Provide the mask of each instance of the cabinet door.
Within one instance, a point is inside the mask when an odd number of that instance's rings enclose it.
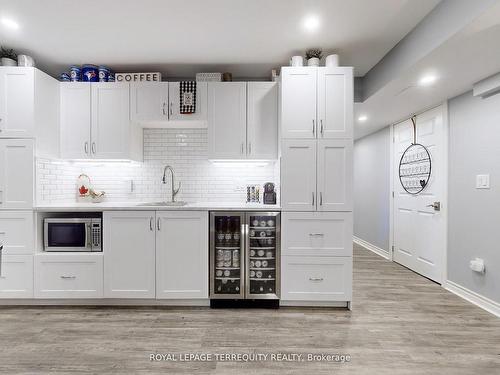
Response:
[[[242,159],[246,157],[246,82],[209,82],[208,85],[209,98],[208,99],[209,105],[208,109],[209,159]]]
[[[318,210],[323,211],[352,211],[352,187],[353,151],[353,144],[352,140],[318,140],[318,161],[317,172],[318,176],[317,180],[318,184]]]
[[[104,271],[104,297],[109,298],[155,298],[155,211],[124,211],[122,212],[103,212],[103,219],[104,234],[103,239]]]
[[[34,185],[34,163],[33,140],[27,139],[0,139],[0,209],[30,209],[33,207]]]
[[[352,257],[314,257],[282,256],[282,300],[289,301],[351,301],[352,297]]]
[[[282,215],[282,254],[296,256],[352,256],[352,235],[353,229],[352,216],[352,212],[284,212]]]
[[[157,298],[183,299],[208,298],[208,212],[186,211],[157,212],[158,222],[156,240],[156,282]]]
[[[86,82],[62,82],[60,85],[60,128],[61,135],[60,140],[61,158],[74,159],[85,159],[90,157],[91,147],[90,133],[91,125],[91,85]]]
[[[207,101],[208,91],[208,82],[196,82],[196,98],[195,113],[187,114],[180,113],[180,82],[169,82],[169,115],[170,121],[195,121],[195,124],[186,125],[186,127],[206,127],[208,103]]]
[[[125,159],[129,158],[130,138],[129,95],[129,83],[93,83],[91,86],[92,106],[91,147],[92,157],[104,159]]]
[[[139,123],[144,123],[168,120],[168,98],[169,82],[147,82],[145,83],[132,83],[130,86],[130,117],[132,122]]]
[[[315,211],[317,198],[316,195],[316,140],[284,140],[282,146],[281,171],[281,199],[283,210],[302,211]]]
[[[247,82],[247,157],[251,159],[277,159],[278,132],[278,86],[276,82]]]
[[[4,246],[2,254],[7,255],[20,255],[33,254],[34,250],[34,216],[32,211],[0,211],[0,241]]]
[[[29,138],[34,136],[34,68],[14,67],[0,67],[0,138]]]
[[[318,123],[318,138],[352,138],[353,98],[353,77],[352,68],[345,67],[337,68],[320,67],[318,70]]]
[[[103,254],[61,254],[51,253],[49,254],[37,254],[35,257],[35,298],[103,298]]]
[[[294,68],[292,67],[282,67],[281,84],[281,114],[282,138],[316,138],[317,125],[316,120],[317,68],[307,67]]]
[[[33,298],[33,255],[5,255],[1,257],[0,289],[0,298]]]

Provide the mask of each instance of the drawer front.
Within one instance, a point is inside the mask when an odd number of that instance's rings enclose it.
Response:
[[[0,276],[0,298],[33,298],[33,256],[29,255],[3,255]]]
[[[35,298],[103,298],[103,267],[102,254],[40,254],[35,257]]]
[[[282,216],[282,254],[296,256],[352,256],[352,212],[313,212],[309,213],[305,212],[296,213],[290,212],[285,212]]]
[[[299,301],[350,301],[352,297],[352,257],[306,257],[282,256],[282,300]]]
[[[24,255],[33,254],[34,250],[34,217],[32,211],[0,211],[0,240],[4,245],[3,255]]]

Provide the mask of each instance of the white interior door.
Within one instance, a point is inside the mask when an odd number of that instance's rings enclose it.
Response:
[[[399,165],[402,154],[413,141],[413,127],[410,119],[394,126],[393,183],[394,187],[393,244],[394,248],[393,259],[397,262],[411,269],[432,280],[441,283],[443,279],[444,262],[446,249],[446,192],[447,176],[446,172],[447,128],[445,121],[445,106],[441,106],[417,116],[416,123],[417,133],[416,141],[427,148],[431,157],[431,178],[423,191],[416,195],[409,194],[403,188],[399,179]],[[440,210],[433,209],[434,202],[440,202]]]

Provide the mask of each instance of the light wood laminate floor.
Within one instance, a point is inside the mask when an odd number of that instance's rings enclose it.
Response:
[[[283,308],[279,310],[211,310],[207,308],[166,308],[4,307],[0,308],[0,372],[9,374],[24,373],[110,373],[131,374],[135,373],[200,374],[391,374],[500,374],[500,319],[468,303],[434,283],[394,263],[389,262],[355,245],[354,272],[354,300],[352,312],[340,309]],[[351,356],[350,363],[264,361],[258,362],[149,362],[149,353],[195,353],[345,353]]]

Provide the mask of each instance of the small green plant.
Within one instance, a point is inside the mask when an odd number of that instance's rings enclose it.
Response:
[[[17,55],[14,51],[13,49],[7,49],[3,47],[1,47],[0,52],[0,58],[9,58],[15,60],[17,60]]]
[[[322,49],[318,48],[311,48],[306,51],[306,57],[307,59],[316,58],[321,59],[322,55]]]

